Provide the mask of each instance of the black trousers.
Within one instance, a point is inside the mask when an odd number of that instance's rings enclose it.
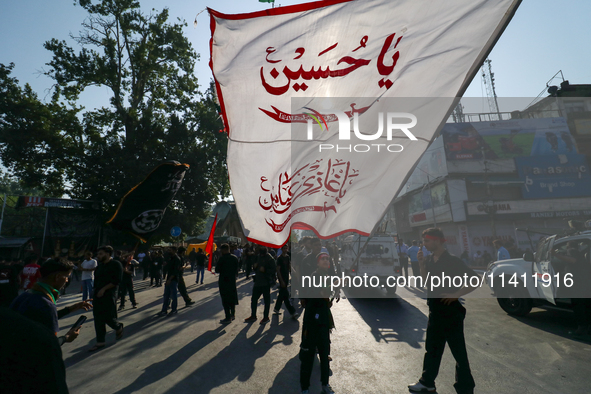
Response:
[[[188,303],[192,301],[188,294],[185,282],[183,276],[179,276],[178,281],[178,290],[185,302],[186,303]]]
[[[411,265],[412,271],[414,276],[416,276],[420,275],[420,267],[418,261],[411,261]]]
[[[301,362],[300,375],[300,383],[302,391],[309,389],[315,355],[317,350],[320,359],[321,375],[321,381],[322,385],[329,385],[329,373],[330,373],[328,356],[330,352],[330,334],[328,326],[322,326],[304,325],[302,332],[302,342],[300,346],[299,358]]]
[[[224,302],[222,299],[222,303],[224,310],[226,319],[229,319],[235,316],[235,307],[234,303],[232,303]]]
[[[406,279],[407,278],[408,280],[408,261],[409,261],[408,257],[400,257],[401,269],[401,274],[403,273]]]
[[[133,285],[133,281],[130,276],[124,275],[120,284],[120,305],[123,306],[125,305],[126,296],[129,292],[129,297],[132,304],[133,305],[137,304],[136,303],[135,295]]]
[[[438,304],[430,308],[425,347],[426,351],[424,358],[423,371],[420,381],[423,384],[430,387],[435,387],[435,380],[438,374],[439,369],[446,342],[448,344],[453,356],[456,361],[456,370],[454,387],[458,394],[473,393],[475,383],[471,373],[466,349],[463,326],[466,310],[458,301],[448,306]]]
[[[290,296],[287,288],[279,287],[278,297],[276,301],[274,309],[279,311],[281,307],[283,302],[284,302],[286,307],[292,316],[295,312],[295,308],[291,305],[290,300]]]
[[[156,286],[161,286],[162,284],[162,271],[160,270],[153,270],[150,272],[151,280],[150,285],[153,285],[155,279],[156,283]]]
[[[257,304],[259,299],[262,294],[264,302],[264,313],[263,317],[268,319],[270,308],[270,286],[253,286],[253,293],[251,301],[251,316],[256,316],[257,308]]]
[[[93,301],[93,309],[94,323],[97,340],[98,343],[104,343],[106,335],[106,325],[115,330],[119,329],[122,325],[117,320],[116,300],[114,294],[111,298],[108,294],[100,298],[95,298]]]

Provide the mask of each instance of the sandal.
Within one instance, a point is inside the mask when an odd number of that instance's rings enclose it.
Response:
[[[105,345],[94,345],[93,347],[88,350],[88,352],[94,352],[99,350],[105,347]]]
[[[120,323],[120,327],[116,332],[116,340],[120,340],[123,336],[124,331],[124,327],[123,323]]]

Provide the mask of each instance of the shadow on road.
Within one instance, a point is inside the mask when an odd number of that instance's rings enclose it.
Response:
[[[567,332],[571,330],[574,330],[577,326],[576,318],[573,312],[565,310],[548,309],[542,308],[535,308],[527,315],[523,317],[514,317],[515,319],[536,329],[540,330],[571,340],[587,344],[591,342],[591,336],[574,337]]]
[[[423,340],[428,318],[424,313],[403,299],[399,298],[347,298],[350,303],[369,326],[376,341],[395,342],[395,341],[408,343],[413,348],[419,349]]]
[[[242,323],[237,319],[234,324],[244,324],[244,326],[228,346],[182,381],[169,389],[167,393],[191,392],[198,386],[198,393],[209,393],[213,389],[236,379],[241,382],[247,382],[251,377],[255,369],[255,364],[258,359],[264,357],[271,348],[278,344],[290,345],[293,341],[293,335],[299,331],[299,322],[287,318],[279,324],[278,319],[274,319],[266,331],[264,325],[259,326],[253,335],[246,337],[251,325]],[[297,367],[294,371],[300,371]]]

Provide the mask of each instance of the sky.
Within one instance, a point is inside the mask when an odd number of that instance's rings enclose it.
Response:
[[[496,92],[499,97],[515,97],[532,98],[537,96],[544,90],[548,81],[560,70],[571,84],[591,84],[591,25],[588,21],[591,10],[591,0],[523,0],[513,19],[489,56],[495,76]],[[53,81],[39,73],[51,59],[51,53],[43,48],[43,43],[52,38],[63,39],[74,45],[68,34],[77,34],[86,15],[82,8],[74,5],[74,0],[2,0],[0,4],[0,35],[3,39],[0,45],[0,63],[15,63],[13,74],[22,84],[29,83],[42,100],[50,100],[49,90]],[[203,88],[207,87],[212,77],[208,64],[210,31],[208,13],[204,12],[199,15],[196,28],[193,23],[197,14],[207,7],[226,13],[252,12],[272,7],[267,3],[261,3],[256,0],[171,0],[167,1],[141,0],[142,9],[148,13],[152,8],[159,10],[168,6],[172,19],[181,18],[187,20],[186,35],[201,58],[194,70]],[[107,89],[93,88],[81,96],[82,104],[89,108],[108,105]],[[485,97],[486,91],[478,74],[466,92],[465,97]],[[526,105],[530,100],[504,100],[500,101],[501,111],[509,111],[517,109],[514,105]],[[465,112],[488,112],[487,100],[483,98],[469,108],[465,108]],[[278,0],[277,6],[303,3],[304,1]],[[558,77],[549,85],[558,85],[563,80]]]

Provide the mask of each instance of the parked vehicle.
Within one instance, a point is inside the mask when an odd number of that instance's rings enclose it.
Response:
[[[369,242],[367,237],[356,235],[348,238],[343,244],[341,251],[341,267],[346,275],[351,276],[362,276],[366,274],[369,276],[376,276],[380,278],[380,285],[383,285],[389,293],[396,293],[396,286],[387,286],[386,280],[390,276],[396,277],[400,276],[401,269],[395,241],[394,237],[386,235],[377,235],[370,238]],[[361,249],[361,256],[357,257]]]
[[[510,315],[521,316],[527,315],[533,307],[555,306],[563,309],[572,310],[572,298],[563,297],[569,293],[564,290],[569,288],[573,281],[581,278],[575,278],[565,270],[565,265],[551,253],[566,254],[567,244],[570,240],[581,255],[584,256],[585,264],[590,264],[591,231],[584,231],[567,236],[561,236],[555,235],[544,238],[538,243],[535,254],[527,253],[520,259],[497,261],[490,264],[485,275],[485,279],[502,309]]]

